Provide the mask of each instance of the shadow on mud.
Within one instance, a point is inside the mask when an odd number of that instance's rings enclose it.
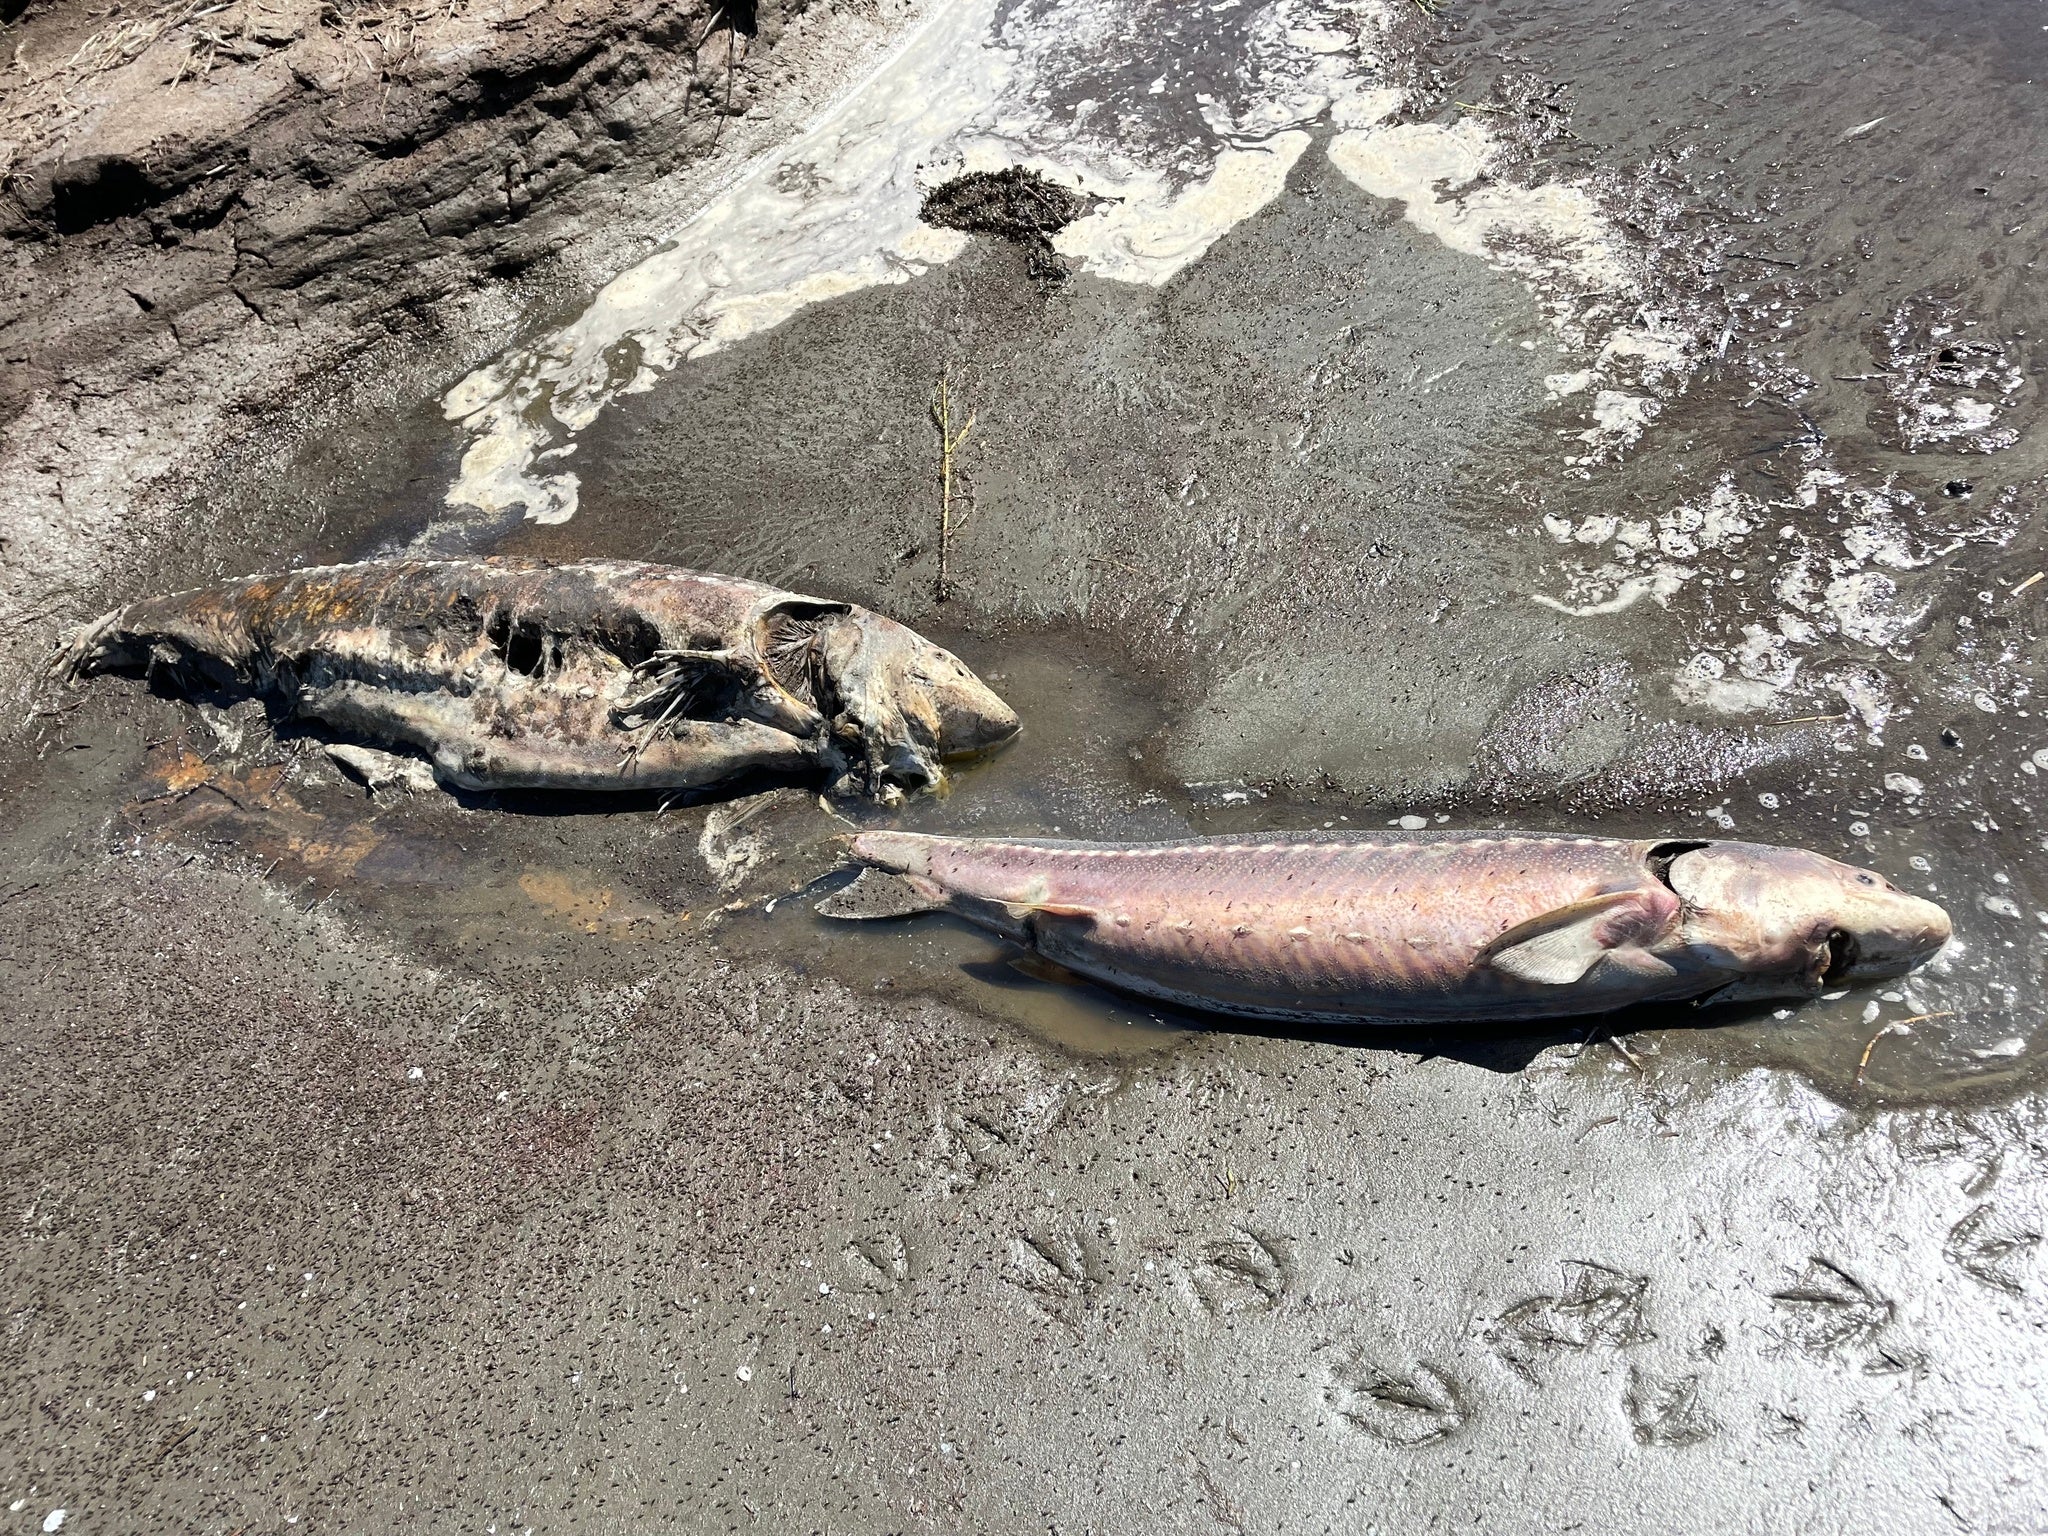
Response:
[[[1453,1060],[1505,1076],[1521,1072],[1547,1050],[1620,1041],[1642,1031],[1705,1030],[1762,1023],[1783,1003],[1704,1006],[1683,1002],[1644,1005],[1607,1014],[1528,1023],[1408,1024],[1361,1022],[1350,1024],[1259,1020],[1171,1005],[1099,983],[1036,956],[1023,953],[963,963],[958,970],[983,986],[1014,993],[1052,985],[1071,993],[1079,1010],[1137,1011],[1157,1034],[1161,1048],[1184,1034],[1201,1033],[1295,1040],[1344,1049]]]

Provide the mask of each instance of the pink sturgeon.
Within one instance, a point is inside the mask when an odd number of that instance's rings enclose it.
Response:
[[[1874,874],[1804,850],[1730,841],[1626,840],[1524,832],[1260,835],[1142,844],[958,838],[871,831],[851,840],[862,877],[820,905],[826,916],[876,917],[943,908],[1009,937],[1080,974],[1144,996],[1250,1017],[1305,1021],[1519,1020],[1608,1011],[1643,1002],[1687,998],[1712,1001],[1811,996],[1826,988],[1900,975],[1934,955],[1951,935],[1947,913]]]

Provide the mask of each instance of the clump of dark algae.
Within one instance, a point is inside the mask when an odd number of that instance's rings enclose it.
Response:
[[[1052,248],[1052,236],[1094,209],[1100,200],[1077,189],[1066,187],[1020,165],[1001,170],[970,172],[953,178],[927,192],[920,207],[920,219],[930,225],[975,234],[992,234],[1026,248],[1029,273],[1042,290],[1053,290],[1065,282],[1069,269]]]

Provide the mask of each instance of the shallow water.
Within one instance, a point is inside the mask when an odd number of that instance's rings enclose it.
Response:
[[[313,407],[284,464],[228,464],[219,515],[159,561],[225,567],[251,553],[223,530],[278,528],[264,565],[426,548],[664,558],[868,601],[952,642],[1023,710],[1026,738],[901,819],[931,829],[1140,837],[1428,817],[1433,824],[1728,835],[1800,844],[1876,868],[1949,906],[1959,938],[1936,965],[1899,986],[1701,1031],[1689,1011],[1641,1019],[1681,1073],[1766,1062],[1802,1070],[1842,1099],[1998,1094],[2032,1078],[2046,893],[2037,888],[2035,689],[2042,553],[2025,274],[2011,256],[2040,190],[2027,164],[2004,152],[1959,186],[1974,140],[1943,130],[1941,67],[1895,53],[1882,121],[1859,116],[1862,76],[1808,66],[1831,49],[1883,46],[1864,16],[1785,6],[1747,18],[1738,58],[1699,9],[1481,8],[1419,33],[1405,16],[1366,12],[1232,17],[1278,52],[1155,38],[1160,60],[1055,42],[1080,20],[1005,10],[983,95],[1029,100],[1042,142],[1166,175],[1160,207],[1213,170],[1222,140],[1194,105],[1223,90],[1237,119],[1312,138],[1269,203],[1233,209],[1193,264],[1126,282],[1083,255],[1063,290],[1041,293],[1013,248],[956,239],[944,260],[753,323],[575,421],[576,514],[566,522],[442,506],[465,440],[423,396]],[[912,987],[1079,1045],[1148,1012],[1100,993],[1011,975],[991,942],[932,921],[849,935],[784,908],[768,920],[732,918],[712,941],[756,958],[784,951],[859,986]],[[1575,188],[1563,266],[1516,266],[1417,208],[1366,196],[1330,157],[1396,90],[1407,114],[1365,141],[1386,166],[1483,141],[1501,184]],[[928,394],[942,372],[976,424],[954,602],[934,604]],[[1653,410],[1632,448],[1584,426],[1612,355],[1651,337],[1670,357],[1635,384]],[[618,836],[589,826],[587,806],[555,838],[599,868]],[[820,270],[880,233],[782,253],[778,273]],[[1999,22],[1977,9],[1923,34],[1967,53]],[[1634,310],[1570,291],[1593,249]],[[534,320],[537,358],[590,314],[572,299]],[[532,904],[462,895],[451,872],[436,901],[481,901],[478,921],[516,925]],[[406,931],[410,874],[355,896]],[[390,857],[433,865],[431,824],[402,817]],[[467,835],[520,850],[531,837],[472,814]],[[1997,143],[2040,111],[2007,93]],[[841,136],[803,150],[829,187]],[[917,193],[894,183],[859,194],[879,211]],[[867,136],[898,131],[886,89]],[[311,505],[278,527],[280,490]]]

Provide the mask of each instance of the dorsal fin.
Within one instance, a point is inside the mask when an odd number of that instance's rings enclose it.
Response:
[[[1604,893],[1556,908],[1509,928],[1479,952],[1478,961],[1496,970],[1527,981],[1551,985],[1568,985],[1579,981],[1610,949],[1597,935],[1601,920],[1616,907],[1638,897],[1634,889]]]

